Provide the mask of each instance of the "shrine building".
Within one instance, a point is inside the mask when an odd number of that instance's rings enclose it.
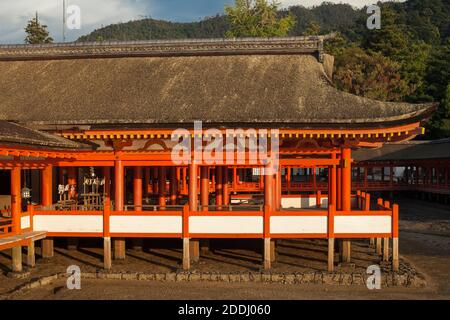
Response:
[[[264,244],[261,262],[265,269],[271,269],[277,239],[290,238],[328,239],[328,264],[323,268],[333,272],[337,242],[342,262],[351,262],[351,240],[369,239],[383,245],[383,259],[392,261],[393,270],[398,270],[398,206],[382,199],[371,199],[369,193],[352,188],[352,150],[381,148],[384,143],[408,141],[424,132],[422,126],[435,109],[433,105],[381,102],[339,91],[332,84],[333,57],[323,53],[323,36],[266,39],[226,39],[14,45],[0,46],[0,172],[1,186],[0,250],[12,249],[12,271],[22,271],[22,248],[27,247],[28,265],[34,266],[35,241],[41,246],[43,257],[52,258],[54,239],[60,237],[72,239],[83,237],[103,238],[104,247],[104,269],[110,269],[114,259],[126,259],[126,243],[138,243],[145,238],[177,238],[183,251],[182,266],[186,270],[201,257],[198,244],[216,238],[260,239]],[[225,151],[220,152],[218,147],[226,145]]]

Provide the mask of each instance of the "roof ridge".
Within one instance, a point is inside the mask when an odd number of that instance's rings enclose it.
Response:
[[[273,38],[229,38],[195,39],[156,40],[134,41],[81,42],[42,44],[0,45],[0,60],[36,60],[80,58],[90,58],[146,56],[214,55],[291,54],[317,54],[318,59],[322,61],[323,49],[323,40],[333,36],[332,34],[325,36],[279,37]]]

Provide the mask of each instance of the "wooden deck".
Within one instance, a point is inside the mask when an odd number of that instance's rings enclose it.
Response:
[[[45,238],[48,232],[44,231],[31,231],[33,232],[28,232],[17,235],[12,235],[7,237],[1,238],[0,239],[0,251],[3,250],[9,249],[18,246],[26,246],[30,244],[30,242],[40,240]]]

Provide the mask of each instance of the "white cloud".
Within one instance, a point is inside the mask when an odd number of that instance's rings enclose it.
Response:
[[[62,0],[41,0],[37,1],[23,0],[2,0],[0,3],[0,43],[16,43],[25,38],[24,28],[28,20],[34,17],[36,11],[38,11],[41,22],[47,25],[52,37],[57,41],[60,41],[62,37]],[[145,2],[138,0],[66,0],[66,5],[74,4],[79,6],[81,10],[81,30],[67,30],[67,36],[68,40],[74,40],[81,35],[89,33],[95,28],[112,23],[123,22],[138,18],[147,14]]]

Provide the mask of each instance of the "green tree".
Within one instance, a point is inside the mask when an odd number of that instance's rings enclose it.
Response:
[[[401,101],[408,93],[408,87],[404,80],[401,79],[400,71],[400,65],[378,53],[367,54],[361,48],[353,47],[345,50],[342,55],[336,57],[336,70],[334,76],[335,85],[340,89],[354,94],[378,100],[391,101]]]
[[[225,11],[229,20],[230,28],[226,34],[227,37],[278,37],[287,36],[289,32],[295,24],[295,17],[290,13],[283,17],[279,16],[278,9],[280,4],[275,2],[269,2],[266,0],[235,0],[235,6],[226,6]]]
[[[36,11],[36,15],[34,19],[29,20],[24,32],[28,33],[25,39],[25,43],[30,44],[35,44],[52,43],[54,39],[50,37],[46,25],[41,25],[38,18],[38,14]]]
[[[403,23],[399,23],[400,16],[388,5],[381,5],[381,29],[371,30],[366,30],[364,46],[367,50],[380,53],[396,61],[408,50],[408,40],[409,35],[407,29]]]
[[[308,36],[319,35],[321,30],[321,28],[320,24],[313,20],[308,25],[306,29],[303,33],[304,36]]]
[[[429,134],[432,138],[441,138],[450,136],[450,61],[448,57],[450,56],[450,38],[448,38],[445,44],[439,47],[434,48],[430,58],[426,72],[425,81],[426,93],[433,97],[435,101],[439,101],[439,106],[432,119],[428,124]]]

